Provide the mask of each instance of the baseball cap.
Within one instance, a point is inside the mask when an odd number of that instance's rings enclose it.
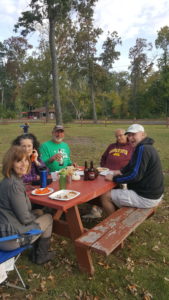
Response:
[[[54,130],[55,132],[58,131],[64,131],[64,127],[61,125],[57,125],[53,128],[53,132]]]
[[[144,127],[142,125],[138,124],[131,124],[133,125],[129,126],[125,133],[126,134],[131,133],[144,132]]]

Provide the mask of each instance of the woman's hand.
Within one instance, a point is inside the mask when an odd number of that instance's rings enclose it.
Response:
[[[32,154],[34,158],[34,163],[38,166],[40,166],[40,162],[38,160],[38,153],[36,149],[34,149]]]

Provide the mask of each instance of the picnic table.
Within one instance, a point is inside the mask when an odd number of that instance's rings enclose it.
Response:
[[[38,204],[56,209],[56,211],[53,217],[53,232],[63,236],[68,237],[74,242],[77,259],[79,266],[81,265],[81,261],[83,260],[84,270],[90,274],[94,274],[94,269],[91,255],[89,249],[85,248],[80,248],[76,245],[75,240],[83,235],[86,230],[83,226],[82,220],[79,211],[78,205],[85,203],[101,195],[115,187],[116,185],[115,183],[105,180],[104,176],[99,175],[95,180],[91,181],[84,181],[82,176],[81,180],[75,181],[67,184],[67,190],[74,190],[81,193],[75,198],[68,201],[63,201],[50,199],[48,196],[36,195],[31,194],[31,191],[36,188],[32,186],[27,186],[27,191],[31,202]],[[52,182],[48,187],[52,187],[55,191],[59,190],[58,182]],[[64,212],[66,220],[62,220],[61,217]]]

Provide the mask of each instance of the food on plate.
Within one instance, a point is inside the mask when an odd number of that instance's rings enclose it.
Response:
[[[51,190],[47,187],[43,188],[41,188],[35,189],[35,194],[45,194],[50,192]]]
[[[77,193],[73,191],[70,192],[62,193],[59,195],[57,195],[57,198],[60,199],[68,199],[72,198],[77,195]]]
[[[97,167],[98,172],[102,172],[107,171],[110,169],[102,167]]]

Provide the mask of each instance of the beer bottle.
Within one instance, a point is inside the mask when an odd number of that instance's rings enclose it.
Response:
[[[59,166],[63,166],[64,163],[63,158],[63,154],[61,149],[60,148],[58,152],[61,156],[59,163]]]
[[[87,161],[85,161],[84,174],[84,180],[88,180],[88,172],[89,170],[87,165]]]
[[[32,153],[31,158],[31,162],[34,162],[35,160],[35,156],[36,158],[35,154],[35,150],[33,150]]]
[[[94,180],[95,178],[95,170],[93,166],[93,161],[90,162],[90,167],[88,173],[88,179],[90,180]]]

